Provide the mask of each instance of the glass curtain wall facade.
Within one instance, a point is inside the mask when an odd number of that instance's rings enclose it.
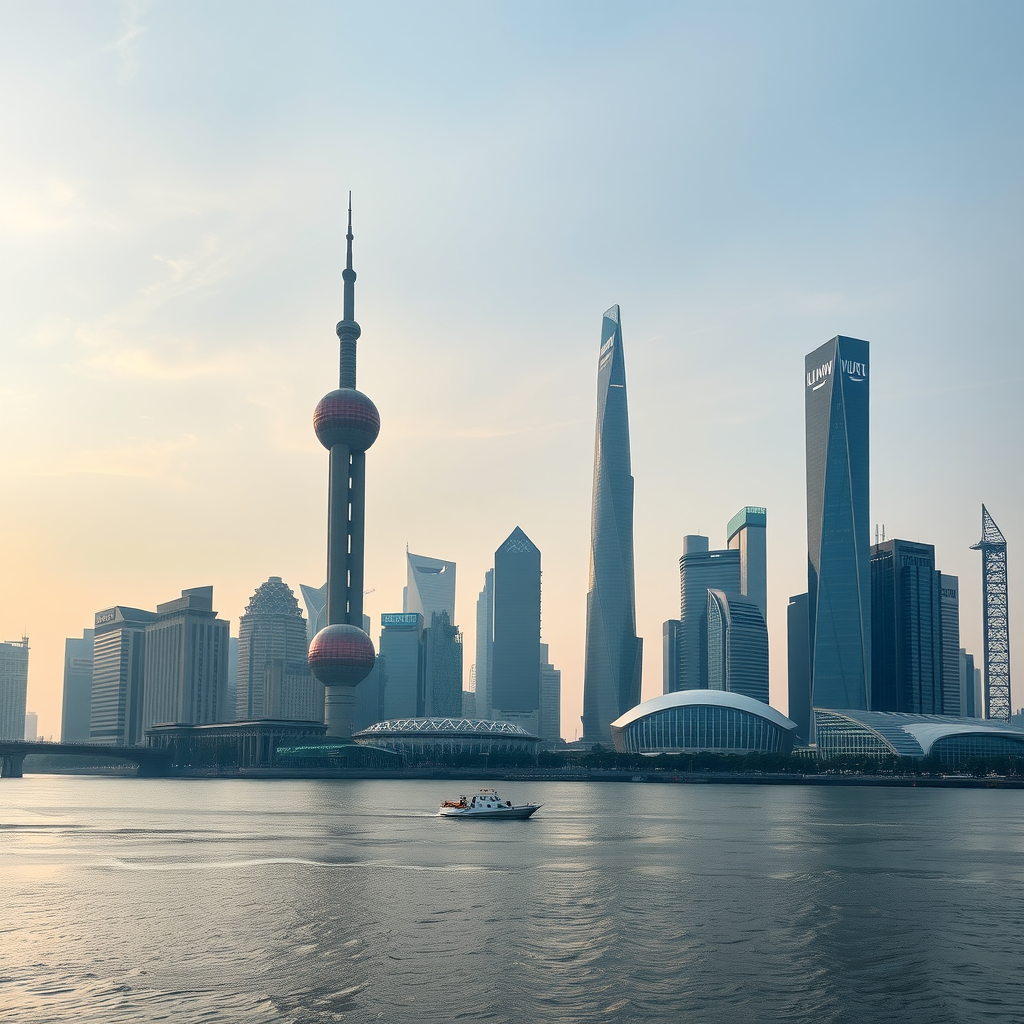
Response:
[[[386,661],[386,676],[383,701],[382,719],[414,717],[422,713],[426,698],[424,684],[426,669],[423,616],[418,613],[386,613],[381,615],[380,654]]]
[[[688,535],[683,538],[683,553],[679,561],[680,581],[680,609],[678,690],[705,689],[709,688],[707,621],[708,590],[715,589],[734,594],[740,593],[740,549],[710,550],[708,538],[698,535]]]
[[[591,554],[586,617],[586,641],[584,675],[583,739],[589,742],[611,742],[611,722],[641,700],[642,640],[636,636],[633,527],[634,484],[631,469],[627,399],[620,312],[617,304],[604,312],[598,370],[598,401],[592,510]]]
[[[923,714],[943,713],[942,630],[940,575],[935,569],[934,546],[893,539],[872,547],[871,562],[872,602],[872,693],[871,710]]]
[[[672,708],[643,717],[625,727],[621,738],[625,752],[634,753],[716,751],[730,753],[786,753],[792,748],[792,739],[789,733],[765,719],[742,710],[732,708],[692,705]]]
[[[708,590],[706,600],[708,664],[708,688],[742,694],[767,704],[769,699],[768,664],[768,633],[758,605],[750,598],[717,590]]]
[[[500,717],[502,712],[531,713],[540,711],[541,636],[541,552],[518,526],[494,553],[493,673],[491,696],[494,717]]]
[[[960,641],[959,620],[959,577],[942,573],[940,578],[941,641],[942,647],[941,661],[942,683],[942,714],[960,716],[966,714],[961,704],[960,685],[959,645]]]
[[[871,691],[871,623],[869,489],[869,343],[839,335],[805,357],[806,494],[807,498],[809,647],[812,699],[814,707],[867,709]]]
[[[757,604],[763,618],[767,622],[766,516],[765,507],[746,506],[729,521],[727,528],[727,548],[740,551],[740,578],[739,593],[750,598]]]

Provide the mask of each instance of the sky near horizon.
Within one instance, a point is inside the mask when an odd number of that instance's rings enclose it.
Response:
[[[353,190],[359,387],[379,406],[383,429],[367,460],[366,606],[377,642],[380,613],[401,610],[405,549],[457,562],[457,618],[466,636],[466,677],[474,658],[475,601],[496,548],[518,524],[543,552],[543,636],[562,675],[562,736],[579,732],[600,317],[615,302],[622,310],[634,477],[638,633],[645,639],[643,697],[662,692],[661,622],[678,615],[681,536],[701,532],[723,547],[727,520],[744,504],[767,506],[772,705],[786,711],[786,601],[806,589],[802,357],[838,333],[871,341],[871,512],[888,536],[935,543],[938,567],[961,578],[961,644],[981,658],[980,505],[984,501],[1008,540],[1014,709],[1024,704],[1024,433],[1022,316],[1024,268],[1024,6],[1014,2],[542,3],[14,2],[0,4],[0,80],[3,90],[0,213],[0,639],[31,638],[28,705],[45,735],[59,737],[64,643],[114,603],[151,608],[190,587],[213,584],[216,608],[233,626],[259,583],[278,574],[294,589],[325,579],[327,457],[310,426],[316,401],[336,384],[346,191]]]

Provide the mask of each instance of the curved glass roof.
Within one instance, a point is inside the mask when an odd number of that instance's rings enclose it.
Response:
[[[521,726],[510,722],[459,718],[419,718],[412,717],[388,720],[376,723],[354,735],[370,737],[381,734],[410,733],[420,734],[501,735],[532,739],[537,739]]]
[[[784,730],[797,730],[797,724],[766,703],[742,694],[725,691],[706,689],[676,691],[660,695],[638,704],[612,723],[612,728],[620,729],[641,718],[668,709],[689,706],[707,706],[726,707],[756,715]]]
[[[977,735],[998,736],[1019,741],[1024,745],[1024,730],[999,721],[949,716],[852,710],[814,709],[817,723],[827,725],[830,716],[848,720],[870,731],[883,740],[898,755],[919,757],[929,755],[936,741],[956,736]]]

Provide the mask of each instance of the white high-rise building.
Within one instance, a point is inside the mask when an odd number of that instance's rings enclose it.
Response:
[[[456,564],[450,561],[413,554],[407,551],[407,586],[405,592],[403,612],[423,614],[425,624],[430,624],[432,615],[446,612],[450,623],[455,623],[456,573]]]

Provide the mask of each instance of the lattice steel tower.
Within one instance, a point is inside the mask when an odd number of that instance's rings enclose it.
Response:
[[[1009,647],[1007,553],[1006,540],[983,503],[982,508],[982,539],[970,549],[982,551],[983,597],[985,718],[1010,721],[1011,713],[1010,666]]]
[[[319,440],[330,452],[328,513],[327,624],[311,641],[307,657],[312,672],[325,686],[325,715],[328,736],[347,738],[351,736],[356,687],[371,671],[375,662],[375,650],[371,639],[362,629],[365,510],[365,452],[376,441],[381,423],[374,402],[356,389],[356,343],[362,330],[354,319],[354,287],[356,276],[352,263],[351,193],[349,199],[346,267],[342,275],[344,283],[344,317],[335,328],[340,342],[339,388],[328,393],[317,405],[312,424]]]

